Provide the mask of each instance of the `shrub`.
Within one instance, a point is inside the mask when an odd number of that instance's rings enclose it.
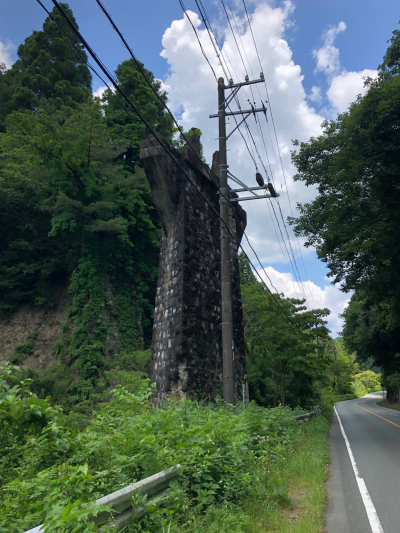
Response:
[[[254,499],[265,498],[268,493],[275,502],[274,486],[269,486],[268,465],[280,458],[297,433],[292,411],[286,408],[265,409],[252,404],[245,410],[240,406],[226,410],[222,402],[207,406],[190,401],[169,400],[160,408],[152,407],[149,398],[152,392],[147,380],[137,382],[134,393],[121,384],[114,389],[113,400],[100,406],[87,427],[79,432],[80,420],[75,420],[74,428],[67,427],[64,415],[49,424],[39,434],[32,434],[18,450],[13,463],[2,462],[0,476],[6,481],[0,491],[0,532],[18,532],[47,521],[58,531],[89,531],[91,519],[96,510],[91,503],[97,498],[178,463],[182,464],[182,476],[171,493],[166,506],[143,519],[148,531],[161,531],[172,519],[183,526],[193,522],[197,516],[212,505],[222,508],[234,505],[250,495]],[[11,447],[10,453],[18,449]]]

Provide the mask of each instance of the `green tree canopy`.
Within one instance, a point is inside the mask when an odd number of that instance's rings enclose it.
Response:
[[[328,338],[325,317],[330,314],[328,309],[307,311],[303,300],[285,298],[281,295],[272,295],[257,281],[245,256],[242,253],[239,257],[244,318],[244,328],[250,391],[250,397],[262,405],[275,405],[279,403],[294,406],[299,404],[306,406],[318,400],[321,389],[325,383],[324,373],[329,361],[317,349],[317,336],[320,340]]]
[[[165,110],[163,103],[167,102],[166,92],[162,90],[161,82],[154,78],[153,73],[148,70],[140,63],[142,69],[157,95],[152,90],[147,83],[142,73],[132,58],[121,63],[116,70],[117,80],[122,90],[139,110],[154,130],[165,137],[168,141],[172,142],[173,119]],[[103,97],[105,117],[106,122],[111,131],[113,136],[126,141],[126,148],[119,158],[127,169],[133,170],[134,166],[140,164],[140,142],[150,133],[136,115],[133,109],[124,103],[122,108],[118,100],[107,90]]]
[[[0,87],[7,91],[6,97],[0,95],[0,130],[4,128],[5,117],[12,111],[21,109],[34,110],[38,107],[40,101],[46,99],[50,105],[74,107],[85,102],[91,93],[91,74],[83,59],[87,59],[85,51],[56,8],[50,14],[61,26],[69,37],[65,35],[58,25],[47,17],[43,25],[43,31],[34,31],[18,48],[18,59],[9,70],[2,72],[0,76]],[[61,5],[77,28],[78,26],[72,12],[67,4],[63,3]],[[71,44],[70,39],[75,46]]]
[[[111,334],[113,349],[141,348],[143,340],[143,328],[149,320],[143,314],[150,306],[146,295],[156,279],[160,231],[154,219],[150,191],[142,169],[130,173],[116,160],[126,147],[126,140],[111,139],[103,118],[99,101],[94,101],[80,107],[79,114],[66,107],[56,112],[50,108],[39,109],[36,114],[16,112],[7,118],[7,132],[0,135],[0,171],[2,178],[0,189],[0,202],[6,207],[0,264],[3,307],[13,308],[24,300],[44,303],[53,286],[69,278],[72,298],[71,317],[77,324],[69,341],[69,356],[83,360],[80,368],[84,368],[88,378],[102,366]]]
[[[377,81],[366,80],[368,88],[367,94],[352,104],[347,112],[339,115],[336,121],[326,121],[323,125],[323,135],[300,144],[300,150],[291,154],[298,171],[294,179],[317,187],[318,193],[317,198],[309,204],[300,205],[300,217],[291,221],[297,234],[307,237],[306,246],[314,246],[319,257],[327,263],[335,283],[342,282],[345,290],[353,289],[364,282],[372,281],[371,288],[376,288],[380,292],[393,290],[393,281],[398,276],[400,233],[399,226],[396,219],[400,200],[399,176],[400,166],[398,155],[400,147],[400,71],[393,58],[399,49],[400,33],[396,30]]]
[[[366,80],[367,92],[364,97],[359,96],[346,112],[339,115],[337,119],[323,123],[323,135],[300,144],[299,152],[293,152],[292,157],[298,172],[295,179],[317,187],[318,194],[313,202],[299,206],[301,216],[291,220],[297,234],[307,238],[306,246],[314,246],[319,258],[327,264],[334,282],[341,283],[343,291],[357,290],[344,314],[345,322],[344,339],[349,350],[356,352],[360,361],[371,356],[389,372],[398,365],[393,356],[399,352],[400,330],[398,326],[400,317],[400,227],[398,221],[400,206],[400,31],[395,30],[376,80]]]

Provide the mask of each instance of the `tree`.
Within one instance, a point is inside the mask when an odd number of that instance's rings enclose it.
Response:
[[[291,155],[298,171],[295,179],[318,187],[318,196],[312,203],[300,206],[300,218],[292,220],[297,234],[307,237],[306,246],[314,246],[319,257],[327,263],[335,283],[342,282],[344,290],[354,289],[364,282],[375,292],[393,292],[393,281],[398,275],[399,258],[397,252],[400,242],[400,232],[396,217],[400,201],[400,191],[398,185],[400,166],[398,155],[400,147],[400,78],[398,69],[388,74],[381,65],[381,71],[377,81],[367,80],[368,92],[363,98],[359,97],[350,107],[348,112],[339,115],[336,121],[328,121],[323,124],[324,134],[300,145],[300,151]],[[388,52],[400,42],[400,36],[397,32]],[[379,277],[379,288],[375,284]],[[399,297],[398,289],[394,294]]]
[[[160,231],[151,218],[150,191],[143,170],[138,168],[132,175],[117,159],[126,148],[126,141],[111,138],[98,101],[91,101],[76,112],[66,107],[57,111],[46,106],[35,113],[15,112],[8,117],[6,133],[0,134],[0,172],[3,178],[0,185],[0,201],[6,208],[0,267],[3,290],[2,304],[13,308],[24,299],[43,304],[47,303],[45,286],[54,288],[55,283],[68,280],[71,299],[70,317],[74,325],[70,333],[64,337],[64,363],[75,368],[80,374],[86,394],[104,366],[107,355],[122,349],[143,349],[143,329],[150,330],[150,315],[152,311],[149,299],[154,292],[158,261]],[[74,390],[80,387],[81,383],[74,385]]]
[[[146,69],[142,63],[140,64],[146,76],[159,98],[154,93],[147,83],[142,73],[132,58],[121,63],[116,70],[117,79],[121,88],[133,104],[135,104],[147,121],[157,133],[161,134],[168,142],[172,142],[173,119],[166,111],[162,103],[167,103],[167,93],[162,90],[160,81],[155,79],[153,73]],[[140,165],[140,142],[150,133],[136,115],[133,109],[124,104],[122,108],[118,101],[114,98],[111,92],[106,90],[103,97],[105,117],[106,122],[113,136],[122,140],[126,141],[126,150],[120,154],[119,159],[128,170],[132,171],[136,165]],[[125,111],[124,106],[129,111]]]
[[[324,354],[319,354],[316,345],[317,336],[322,339],[327,338],[328,334],[323,318],[329,314],[328,309],[307,311],[303,300],[286,299],[281,295],[272,295],[257,281],[245,256],[241,254],[239,258],[244,319],[244,328],[250,391],[250,397],[263,405],[275,405],[279,404],[295,406],[299,404],[306,406],[318,400],[320,391],[325,382],[324,372],[328,363]]]
[[[339,337],[328,342],[325,347],[326,353],[330,360],[330,363],[327,370],[329,375],[332,391],[338,394],[354,394],[355,390],[355,376],[358,366],[356,362],[356,355],[348,352],[344,343],[343,339]]]
[[[67,37],[56,23],[47,17],[43,25],[43,30],[33,32],[18,49],[18,59],[8,71],[3,71],[0,77],[0,86],[6,87],[7,95],[0,97],[0,131],[4,129],[4,119],[11,111],[24,109],[32,111],[36,110],[40,102],[45,99],[49,105],[58,107],[65,106],[73,108],[85,102],[91,93],[91,74],[85,62],[87,57],[82,45],[60,14],[56,7],[51,11],[51,18],[57,20],[66,33]],[[78,26],[72,12],[67,4],[61,3],[62,7],[76,27]]]
[[[399,354],[400,338],[400,328],[397,321],[398,313],[393,311],[393,307],[385,298],[380,302],[375,302],[370,299],[367,291],[360,289],[355,292],[343,314],[344,320],[343,339],[348,349],[356,353],[358,361],[363,365],[370,360],[383,369],[382,378],[384,382],[389,375],[400,370],[400,358]],[[388,383],[388,399],[391,400],[396,391]],[[380,368],[372,367],[377,372]]]
[[[398,372],[394,372],[396,373],[392,374],[386,378],[387,385],[392,389],[396,390],[397,396],[397,401],[400,402],[400,373]]]
[[[61,363],[59,370],[50,371],[52,382],[69,380],[67,390],[70,405],[88,397],[99,384],[106,365],[120,351],[144,350],[151,343],[153,303],[155,296],[161,228],[144,171],[140,168],[139,144],[149,133],[135,115],[122,109],[109,91],[101,100],[91,95],[91,76],[85,63],[86,53],[55,9],[43,25],[43,31],[33,33],[18,50],[19,59],[10,70],[0,69],[0,223],[2,230],[0,245],[0,315],[7,316],[23,303],[50,307],[57,299],[54,295],[67,290],[69,297],[69,315],[54,351],[60,355]],[[122,62],[116,72],[119,84],[156,131],[171,141],[172,136],[172,120],[163,107],[168,97],[151,72],[143,68],[158,97],[152,91],[134,61]],[[76,22],[67,4],[61,4],[72,21]],[[21,363],[26,354],[24,350],[13,356]],[[56,19],[65,30],[68,38],[52,19]],[[47,388],[56,401],[60,399]]]
[[[344,314],[345,320],[344,338],[349,351],[356,351],[359,358],[375,357],[378,364],[389,369],[393,363],[393,355],[399,351],[400,287],[400,228],[397,217],[400,206],[399,178],[400,174],[400,74],[398,56],[400,44],[400,32],[396,29],[376,80],[366,80],[367,93],[351,105],[348,111],[339,115],[336,121],[326,121],[323,125],[323,135],[300,144],[300,151],[291,153],[298,172],[295,179],[317,187],[318,195],[313,202],[299,206],[301,216],[291,220],[297,234],[307,238],[306,246],[315,246],[319,258],[328,265],[333,282],[340,283],[343,291],[356,290],[350,305]]]

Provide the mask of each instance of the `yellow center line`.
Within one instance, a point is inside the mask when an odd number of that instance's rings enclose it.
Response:
[[[362,407],[356,403],[354,404],[361,409],[370,413],[382,419],[395,426],[400,428],[400,425],[397,424],[377,414]]]

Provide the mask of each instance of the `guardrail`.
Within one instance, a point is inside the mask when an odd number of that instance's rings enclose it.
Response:
[[[114,512],[104,511],[100,511],[97,516],[93,519],[96,524],[103,523],[114,517],[113,525],[118,531],[145,513],[146,507],[152,500],[165,496],[170,482],[179,476],[179,469],[181,465],[175,466],[132,484],[113,493],[96,500],[96,504],[101,505],[111,505]],[[145,503],[142,507],[133,507],[132,502],[132,497],[134,494],[147,495],[147,499]],[[45,533],[44,525],[40,525],[24,533]]]
[[[300,415],[296,416],[295,419],[297,423],[303,423],[319,415],[322,411],[322,407],[317,406],[317,407],[314,411]]]

